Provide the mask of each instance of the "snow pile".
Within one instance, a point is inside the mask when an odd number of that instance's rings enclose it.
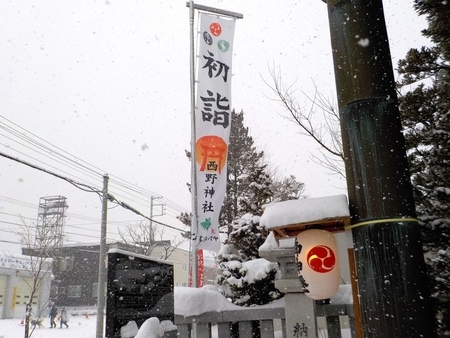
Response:
[[[208,312],[218,312],[230,310],[246,310],[250,311],[256,307],[243,307],[233,304],[229,301],[214,287],[210,285],[202,288],[180,287],[175,287],[175,315],[190,316],[199,315]],[[331,304],[353,304],[351,284],[346,284],[344,285],[340,285],[338,291],[330,300]],[[258,308],[285,307],[285,303],[284,297],[267,305],[255,306]]]
[[[172,323],[171,321],[167,320],[162,320],[160,324],[164,332],[170,331],[177,330],[177,326]]]
[[[147,319],[141,326],[137,334],[134,338],[162,338],[164,334],[164,331],[160,323],[159,319],[155,317],[150,317],[152,318]]]
[[[175,315],[190,316],[199,315],[208,312],[218,312],[230,310],[245,310],[250,311],[256,307],[258,308],[285,307],[284,298],[275,301],[269,304],[252,307],[244,307],[236,305],[227,300],[214,286],[209,285],[201,288],[181,287],[175,287]]]
[[[350,216],[348,203],[346,195],[341,195],[329,196],[317,198],[312,198],[296,200],[292,200],[269,204],[265,208],[264,212],[260,220],[260,225],[269,229],[282,226],[309,222],[313,221],[331,219],[339,217],[348,217]]]
[[[228,310],[242,309],[242,307],[233,304],[226,299],[221,293],[216,290],[214,290],[210,287],[197,288],[181,287],[174,287],[175,307],[175,315],[190,316],[199,315],[206,312],[216,311],[217,312]]]
[[[336,304],[334,305],[341,304],[353,304],[353,299],[351,285],[349,284],[344,284],[339,286],[339,289],[337,293],[333,296],[332,296],[330,300],[330,304]]]
[[[238,279],[234,277],[229,277],[228,280],[229,283],[234,285],[241,286],[242,283],[245,282],[249,284],[253,284],[256,280],[260,280],[264,279],[271,270],[278,270],[278,263],[269,261],[263,258],[260,258],[244,262],[234,261],[229,261],[230,268],[242,270],[243,277]],[[279,270],[277,276],[277,278],[281,277]]]
[[[256,223],[260,223],[260,220],[261,216],[257,216],[250,213],[247,213],[243,215],[243,216],[236,220],[236,224],[233,225],[234,230],[235,229],[239,229],[246,226],[246,224],[253,223],[258,224]]]
[[[139,329],[137,324],[135,321],[131,321],[126,324],[126,325],[121,327],[120,332],[120,337],[125,338],[131,338],[135,337],[138,332]]]
[[[164,337],[165,332],[177,330],[177,327],[171,321],[167,320],[161,321],[161,323],[157,317],[151,317],[142,324],[139,329],[135,321],[131,321],[121,328],[120,332],[120,336],[124,338],[159,338]]]
[[[273,233],[274,232],[270,232],[266,239],[264,243],[260,246],[259,251],[271,251],[277,249],[278,249],[278,244]]]

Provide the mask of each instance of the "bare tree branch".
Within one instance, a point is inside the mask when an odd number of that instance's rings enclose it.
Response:
[[[148,256],[152,256],[159,259],[168,259],[173,252],[184,240],[179,238],[172,238],[171,240],[163,239],[166,238],[164,228],[161,228],[154,224],[150,224],[150,222],[141,222],[132,225],[128,225],[124,231],[118,230],[121,240],[128,245],[135,247],[135,251],[136,253]]]
[[[22,269],[26,271],[31,278],[24,279],[30,290],[29,300],[26,305],[25,324],[25,328],[24,337],[27,338],[31,337],[36,326],[30,326],[33,310],[32,305],[34,300],[39,294],[43,283],[46,278],[49,278],[52,273],[54,255],[59,252],[52,237],[41,235],[37,236],[36,227],[27,225],[22,218],[23,225],[20,225],[20,231],[18,235],[22,244],[22,251],[29,255],[27,264],[23,264]],[[35,309],[36,319],[39,320],[48,304],[39,304],[41,308]]]
[[[315,155],[311,154],[312,160],[335,174],[345,177],[343,159],[342,144],[340,132],[340,123],[339,116],[335,108],[325,96],[320,93],[315,85],[315,92],[313,97],[310,97],[304,93],[302,94],[312,103],[309,109],[300,106],[294,95],[295,93],[294,84],[287,86],[282,82],[280,72],[278,72],[273,67],[270,71],[271,83],[264,81],[272,91],[275,97],[270,99],[280,102],[288,113],[288,119],[300,127],[300,134],[311,138],[318,144],[322,159]],[[317,110],[321,111],[321,115],[317,113]],[[322,116],[324,121],[319,121]]]

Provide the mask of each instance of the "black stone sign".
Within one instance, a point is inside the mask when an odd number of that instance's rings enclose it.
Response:
[[[167,320],[174,322],[173,270],[173,265],[164,261],[155,260],[145,256],[121,250],[112,249],[108,253],[107,301],[106,306],[106,325],[105,338],[121,337],[120,332],[121,327],[131,321],[135,321],[139,328],[148,318],[157,317],[160,321]]]

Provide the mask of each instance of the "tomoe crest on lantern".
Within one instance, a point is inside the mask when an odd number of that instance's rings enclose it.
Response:
[[[338,291],[339,285],[339,266],[337,256],[337,244],[333,234],[325,230],[314,229],[304,231],[297,235],[296,246],[296,258],[298,265],[298,273],[300,281],[306,295],[311,298],[317,300],[330,298]]]
[[[327,246],[323,245],[318,245],[311,248],[307,254],[306,259],[307,257],[307,263],[310,268],[316,272],[322,273],[326,273],[331,271],[335,267],[336,261],[336,257],[332,249]]]

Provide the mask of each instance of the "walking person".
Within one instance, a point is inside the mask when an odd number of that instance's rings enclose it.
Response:
[[[52,301],[49,315],[50,317],[50,328],[56,328],[57,325],[56,324],[55,319],[58,313],[57,310],[57,308],[54,302],[53,303]]]
[[[65,307],[62,307],[61,313],[60,324],[60,329],[62,329],[62,327],[63,323],[66,327],[66,328],[70,327],[68,325],[68,320],[67,313],[65,309]]]

